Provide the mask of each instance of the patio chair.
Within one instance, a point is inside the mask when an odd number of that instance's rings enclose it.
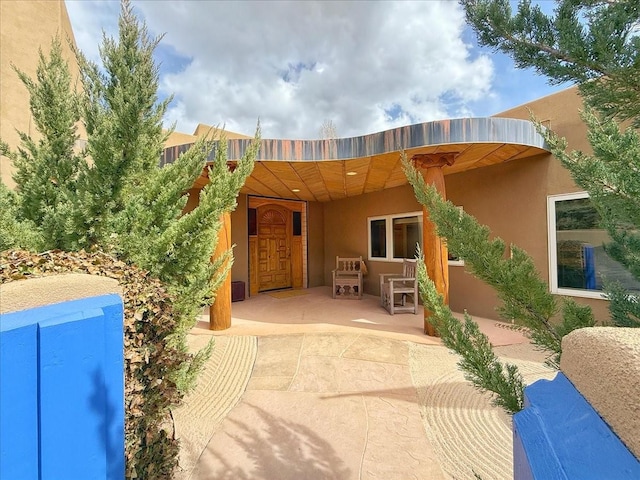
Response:
[[[416,277],[416,260],[403,259],[403,274],[380,274],[380,301],[382,306],[389,311],[391,315],[402,312],[411,312],[417,315],[418,295],[418,285]]]
[[[354,299],[362,299],[363,271],[364,267],[362,257],[350,258],[336,256],[336,268],[332,271],[333,283],[332,298]]]

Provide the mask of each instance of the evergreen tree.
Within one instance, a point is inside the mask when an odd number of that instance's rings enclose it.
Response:
[[[17,204],[18,198],[16,194],[0,181],[0,251],[11,249],[26,249],[41,250],[42,246],[42,237],[39,233],[35,224],[27,220],[20,220],[20,212]]]
[[[480,43],[511,55],[519,68],[532,67],[555,83],[575,82],[586,104],[583,118],[589,129],[588,138],[594,153],[567,151],[566,141],[538,125],[539,132],[544,135],[552,152],[571,173],[576,183],[587,191],[604,227],[613,240],[606,247],[607,253],[627,267],[636,278],[640,279],[640,178],[637,174],[640,166],[640,140],[636,129],[640,124],[640,37],[636,34],[640,21],[640,3],[636,0],[558,0],[554,15],[548,16],[528,0],[520,0],[516,14],[512,13],[510,0],[460,0],[468,21],[476,32]],[[560,307],[534,268],[532,260],[525,252],[511,244],[509,252],[501,239],[489,240],[489,230],[439,196],[435,188],[426,185],[420,175],[405,158],[405,171],[419,201],[428,208],[439,235],[445,238],[451,252],[465,260],[465,264],[473,274],[495,288],[503,304],[499,310],[502,317],[527,327],[533,342],[551,353],[548,363],[557,368],[560,358],[562,337],[574,329],[595,324],[591,309],[568,299],[560,299]],[[495,393],[495,402],[513,412],[521,407],[522,380],[509,365],[503,367],[495,357],[487,340],[467,316],[464,324],[457,322],[439,296],[433,284],[422,271],[420,286],[425,307],[432,311],[432,320],[445,344],[462,356],[461,367],[475,387]],[[605,282],[612,320],[615,325],[640,326],[640,303],[618,283]],[[619,122],[626,122],[629,127],[622,131]]]
[[[127,0],[122,5],[117,39],[104,36],[100,51],[101,65],[89,61],[81,52],[77,52],[85,97],[82,103],[82,112],[88,138],[87,151],[92,160],[82,172],[80,180],[82,196],[81,205],[80,230],[86,234],[79,240],[83,244],[104,243],[106,238],[119,229],[120,217],[132,194],[145,185],[156,169],[168,133],[163,132],[162,120],[171,98],[158,102],[158,68],[155,64],[152,55],[162,37],[150,38],[145,25],[139,24]],[[189,172],[193,177],[200,173],[194,169]],[[182,182],[190,180],[183,177]]]
[[[163,131],[162,120],[170,99],[158,101],[158,70],[153,59],[153,52],[161,38],[150,38],[144,25],[137,21],[129,1],[123,0],[117,38],[103,37],[100,65],[90,61],[80,52],[76,52],[83,89],[77,93],[73,90],[68,65],[63,61],[59,40],[54,40],[49,58],[41,54],[35,80],[17,72],[31,95],[30,109],[39,134],[38,140],[20,132],[21,146],[14,152],[0,142],[2,153],[10,157],[16,166],[16,192],[0,183],[0,250],[11,248],[78,250],[101,250],[143,269],[163,282],[173,301],[172,334],[167,337],[171,344],[163,364],[163,380],[179,389],[179,399],[191,387],[200,366],[210,352],[211,344],[195,356],[187,355],[186,336],[204,306],[214,302],[213,293],[228,273],[232,263],[231,250],[212,263],[223,213],[234,210],[238,192],[252,171],[259,144],[259,129],[242,158],[229,168],[225,139],[207,134],[172,164],[159,167],[160,157],[169,132]],[[146,438],[127,439],[128,457],[134,470],[154,469],[153,462],[171,465],[172,458],[154,459],[145,455]],[[186,193],[204,171],[210,182],[200,191],[199,205],[187,214],[181,214],[187,202]],[[77,121],[83,122],[87,133],[86,147],[78,148]],[[167,419],[169,404],[149,401],[162,410],[148,415]],[[158,345],[149,339],[148,349],[156,349]],[[156,431],[147,433],[148,438],[159,438]],[[135,312],[142,316],[155,314],[147,312]],[[148,395],[158,395],[151,388]],[[151,426],[159,423],[149,418]],[[170,355],[177,349],[181,355]]]
[[[430,321],[442,339],[444,345],[460,355],[461,359],[458,364],[464,373],[466,379],[479,389],[493,393],[493,404],[501,407],[510,413],[515,413],[523,408],[524,398],[524,381],[516,366],[509,364],[504,365],[493,352],[491,345],[487,336],[480,331],[477,323],[465,312],[463,323],[454,317],[449,307],[444,303],[444,299],[439,293],[435,284],[429,277],[420,251],[418,256],[417,269],[417,276],[421,297],[425,306],[431,311]]]
[[[558,0],[554,15],[545,15],[539,7],[526,0],[520,1],[516,12],[512,12],[509,0],[461,0],[468,21],[477,34],[480,43],[510,55],[521,68],[531,67],[554,83],[571,82],[577,84],[585,105],[583,118],[589,130],[588,137],[593,153],[567,150],[567,143],[552,132],[539,128],[550,146],[552,152],[571,173],[576,184],[588,192],[591,200],[612,240],[606,247],[607,253],[627,267],[636,279],[640,279],[640,179],[637,174],[640,164],[640,140],[637,129],[640,125],[640,3],[636,0]],[[640,304],[618,284],[606,282],[604,289],[610,300],[610,310],[614,324],[640,327]],[[619,126],[622,121],[628,122],[626,128]]]
[[[16,152],[11,152],[5,144],[2,153],[10,158],[16,169],[14,176],[17,187],[15,219],[38,225],[31,235],[18,237],[17,243],[24,247],[32,246],[47,249],[60,248],[75,236],[75,228],[71,221],[79,171],[84,160],[83,152],[77,153],[79,110],[78,97],[71,87],[71,77],[68,66],[63,58],[60,39],[54,38],[48,59],[40,49],[35,81],[14,66],[14,69],[30,93],[30,109],[35,126],[41,137],[37,140],[22,132],[18,132],[23,146]],[[29,244],[37,238],[41,239],[35,244]]]
[[[37,141],[21,132],[22,147],[15,153],[3,148],[16,165],[16,194],[3,190],[0,200],[6,207],[0,220],[8,226],[3,231],[3,247],[14,246],[69,250],[100,248],[145,269],[164,282],[175,299],[175,308],[180,317],[175,337],[176,344],[186,350],[185,337],[203,306],[213,302],[212,294],[231,268],[231,252],[212,263],[222,213],[235,209],[237,193],[251,172],[259,143],[256,138],[232,171],[227,167],[225,139],[200,140],[172,164],[159,168],[159,159],[169,132],[163,131],[162,119],[170,100],[158,101],[158,69],[153,60],[153,53],[161,38],[150,39],[145,25],[139,23],[128,1],[122,1],[118,38],[103,37],[100,65],[90,61],[80,52],[76,52],[84,91],[78,95],[71,89],[71,77],[58,40],[53,42],[49,59],[41,53],[35,81],[18,71],[31,96],[31,111],[41,139]],[[188,199],[185,194],[204,169],[208,170],[209,184],[201,190],[199,206],[185,215],[180,215]],[[193,379],[201,355],[193,365],[183,365],[176,379],[185,390]],[[86,148],[78,152],[77,120],[83,121],[87,132]],[[213,166],[206,166],[207,160],[215,150]]]
[[[556,6],[553,15],[546,15],[538,5],[532,4],[530,0],[521,0],[514,14],[509,0],[459,0],[465,11],[467,21],[476,32],[479,43],[509,55],[513,58],[518,68],[534,68],[538,73],[547,77],[552,85],[567,82],[576,83],[587,103],[607,118],[632,121],[636,127],[640,126],[640,38],[637,34],[637,29],[640,24],[640,3],[636,0],[555,0]]]
[[[161,122],[171,98],[158,102],[158,69],[153,60],[153,52],[162,37],[150,38],[144,25],[138,22],[128,1],[122,3],[118,40],[105,38],[101,50],[102,66],[89,61],[79,52],[78,56],[85,95],[82,111],[88,137],[87,152],[93,162],[85,164],[79,179],[78,231],[86,232],[77,246],[97,244],[149,271],[163,281],[176,299],[175,309],[182,316],[175,337],[181,344],[203,305],[213,303],[212,293],[228,273],[232,263],[224,261],[232,256],[230,252],[212,264],[210,259],[214,252],[222,214],[235,208],[237,194],[251,172],[259,143],[255,140],[231,172],[227,165],[225,138],[199,141],[173,164],[158,168],[158,162],[168,134],[163,131]],[[200,193],[198,208],[184,215],[180,215],[187,201],[185,194],[202,171],[207,168],[210,182]],[[191,385],[201,357],[181,372],[181,385]],[[215,149],[213,166],[205,167],[206,160]]]
[[[594,319],[590,308],[580,305],[569,299],[562,299],[560,307],[544,281],[540,279],[532,258],[523,250],[513,244],[507,247],[501,238],[490,239],[489,227],[479,225],[476,219],[441,197],[435,188],[427,185],[418,171],[403,154],[403,166],[408,179],[412,185],[418,201],[429,210],[429,218],[436,226],[438,235],[446,239],[449,252],[465,260],[465,266],[468,271],[495,289],[502,304],[498,309],[499,314],[506,320],[527,328],[534,343],[550,353],[547,364],[558,369],[561,351],[561,338],[572,329],[594,325]],[[563,314],[559,323],[552,321],[559,313]],[[425,302],[429,309],[431,302]]]

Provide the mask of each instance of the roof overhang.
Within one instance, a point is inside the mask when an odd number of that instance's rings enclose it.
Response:
[[[445,175],[549,153],[544,140],[531,121],[505,118],[490,117],[443,120],[405,126],[382,132],[357,137],[317,140],[292,140],[266,139],[262,140],[254,170],[241,190],[245,194],[309,201],[331,201],[400,186],[407,184],[401,161],[402,150],[409,158],[417,154],[454,153],[456,158],[452,165],[443,167]],[[246,139],[227,139],[228,161],[234,162],[241,158],[251,141]],[[168,147],[164,153],[162,163],[170,163],[191,145]],[[203,187],[208,181],[205,174],[196,183],[196,187]]]

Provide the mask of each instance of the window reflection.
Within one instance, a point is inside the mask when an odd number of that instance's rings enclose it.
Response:
[[[599,226],[600,216],[587,197],[582,198],[558,199],[554,201],[555,208],[556,262],[557,288],[564,288],[591,290],[598,291],[602,290],[603,280],[620,282],[627,290],[640,292],[640,284],[624,266],[609,256],[606,251],[606,245],[612,241],[606,230]]]

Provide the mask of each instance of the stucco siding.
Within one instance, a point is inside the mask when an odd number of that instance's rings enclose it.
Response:
[[[237,200],[237,207],[231,214],[231,244],[235,245],[233,250],[234,258],[234,263],[232,267],[231,274],[232,281],[243,281],[245,284],[245,292],[249,293],[249,262],[248,229],[247,206],[247,195],[239,194]]]
[[[313,287],[325,285],[324,281],[325,265],[325,250],[326,246],[325,237],[325,204],[318,202],[308,202],[308,273],[308,287]]]
[[[0,121],[0,138],[12,148],[16,148],[19,144],[18,130],[37,137],[29,108],[29,94],[12,67],[13,65],[31,77],[35,77],[38,60],[38,49],[41,48],[46,57],[49,53],[52,40],[57,34],[61,41],[64,57],[68,60],[73,80],[78,76],[78,68],[68,42],[70,40],[75,45],[71,24],[63,1],[39,0],[30,1],[0,1],[0,112],[2,121]],[[3,182],[12,188],[15,184],[12,178],[13,168],[8,158],[0,156],[0,174]]]
[[[474,216],[481,223],[490,227],[492,237],[501,237],[508,246],[513,243],[527,251],[534,259],[537,268],[545,280],[548,276],[545,179],[548,162],[553,161],[549,155],[485,168],[446,177],[447,195],[452,202],[463,207],[466,212]],[[468,310],[471,314],[492,318],[496,317],[495,309],[497,298],[493,290],[474,278],[461,267],[449,267],[451,289],[450,302],[454,312]]]
[[[412,188],[408,185],[337,201],[325,203],[325,285],[331,285],[332,281],[331,272],[335,267],[335,256],[362,256],[367,265],[368,273],[364,278],[364,292],[368,294],[379,295],[379,273],[401,272],[401,264],[375,260],[368,260],[368,228],[367,217],[410,212],[421,211],[422,208],[415,198]]]

